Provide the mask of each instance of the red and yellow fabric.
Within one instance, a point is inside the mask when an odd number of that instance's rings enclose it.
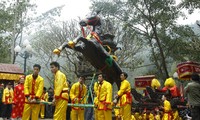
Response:
[[[165,100],[164,103],[163,111],[164,113],[162,119],[163,120],[172,120],[172,110],[170,102],[167,100]]]
[[[70,91],[70,97],[73,104],[84,104],[86,103],[86,99],[87,87],[86,88],[85,84],[82,84],[81,86],[80,82],[77,82],[73,84]],[[72,107],[71,114],[71,120],[84,120],[84,108],[78,107]]]
[[[120,89],[117,94],[118,94],[118,95],[120,98],[120,106],[123,106],[127,104],[131,104],[132,103],[132,99],[131,92],[130,94],[131,88],[130,84],[127,80],[123,80],[121,83]]]
[[[4,104],[12,104],[13,102],[13,97],[14,97],[13,93],[13,89],[9,89],[6,87],[3,92],[2,101]]]
[[[120,98],[119,100],[120,104],[120,112],[123,118],[123,120],[130,120],[131,118],[131,109],[132,97],[130,91],[131,93],[131,87],[130,83],[126,80],[124,80],[121,82],[120,89],[117,94]]]
[[[26,97],[30,97],[32,99],[36,99],[34,98],[39,99],[40,99],[42,95],[43,92],[44,82],[43,78],[39,75],[38,76],[34,81],[33,76],[32,74],[27,76],[26,75],[26,79],[24,85],[24,93]],[[27,98],[26,100],[25,98],[25,102],[28,102]]]
[[[64,74],[60,71],[58,70],[55,75],[54,84],[54,96],[56,100],[55,105],[54,120],[65,120],[66,118],[66,113],[67,107],[69,96],[68,94],[69,88],[65,74]]]
[[[44,118],[45,114],[45,105],[44,104],[40,104],[40,117],[43,118]],[[41,98],[41,102],[42,101],[48,102],[48,92],[44,93],[43,93]]]
[[[98,85],[97,97],[98,103],[97,107],[98,111],[97,115],[99,120],[112,120],[112,104],[111,106],[112,98],[112,85],[108,82],[104,80],[103,80],[101,84]]]
[[[31,119],[34,120],[38,120],[39,113],[40,109],[40,104],[38,104],[28,103],[28,99],[27,99],[28,97],[32,99],[35,99],[40,100],[41,97],[43,92],[44,82],[44,80],[39,74],[36,79],[34,79],[32,74],[27,76],[26,77],[24,85],[24,93],[26,98],[25,99],[24,111],[23,112],[22,120],[29,120],[31,116]]]
[[[168,88],[170,90],[172,97],[177,97],[181,96],[180,91],[176,85],[176,84],[173,78],[170,78],[166,79],[166,80],[164,84],[165,86],[162,90],[162,91],[166,91]]]
[[[19,117],[20,119],[22,116],[23,111],[25,102],[24,88],[24,85],[22,84],[17,84],[19,85],[15,86],[14,90],[14,94],[13,103],[14,105],[12,109],[11,117],[14,118],[14,119]]]

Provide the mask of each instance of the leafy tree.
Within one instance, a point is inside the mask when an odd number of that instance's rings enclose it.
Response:
[[[1,1],[0,4],[0,23],[1,21],[0,28],[0,49],[1,55],[0,62],[7,63],[9,62],[10,58],[9,53],[11,38],[9,35],[10,31],[11,33],[12,24],[11,26],[12,20],[12,16],[13,15],[9,14],[10,9],[9,11],[9,8],[6,7],[5,1]]]
[[[142,41],[144,50],[150,51],[147,55],[146,59],[150,58],[148,59],[156,65],[157,72],[155,73],[163,79],[169,78],[169,73],[168,68],[170,68],[170,63],[173,61],[180,61],[185,60],[186,56],[188,58],[191,54],[190,55],[189,50],[184,48],[190,43],[191,36],[196,39],[198,38],[191,29],[187,26],[178,25],[176,21],[178,17],[184,14],[180,10],[176,5],[174,0],[137,0],[119,1],[121,0],[113,1],[105,1],[93,0],[93,9],[95,10],[99,9],[103,11],[103,15],[104,14],[111,16],[115,19],[119,20],[123,26],[122,32],[128,30],[130,36],[133,34],[137,36]],[[131,41],[134,39],[124,39],[127,41]]]
[[[186,8],[189,12],[190,14],[194,12],[193,11],[196,9],[199,9],[200,7],[200,1],[198,0],[182,0],[180,4],[179,5],[180,8]]]
[[[54,55],[53,52],[54,49],[59,47],[60,45],[66,41],[72,40],[76,38],[77,36],[81,34],[81,32],[78,28],[77,26],[77,22],[74,22],[74,19],[73,21],[67,22],[58,22],[58,21],[45,24],[41,29],[36,32],[33,38],[32,45],[33,46],[36,53],[33,55],[35,56],[37,61],[39,61],[47,70],[45,71],[45,75],[51,82],[51,78],[49,78],[50,70],[49,66],[50,62],[58,60],[61,65],[62,68],[61,69],[67,74],[69,79],[72,80],[74,80],[74,73],[77,74],[78,65],[77,67],[78,60],[77,56],[78,56],[81,54],[73,50],[67,49],[63,50],[60,56]]]
[[[14,52],[14,47],[16,43],[17,38],[19,38],[20,33],[22,38],[23,25],[25,20],[28,19],[28,15],[26,14],[28,10],[28,8],[34,8],[35,6],[35,5],[30,3],[30,1],[24,0],[11,1],[7,0],[2,0],[0,3],[0,17],[1,22],[0,29],[0,33],[2,37],[0,38],[1,42],[1,52],[7,57],[2,58],[3,61],[9,63],[11,59],[12,63],[14,63],[15,59]],[[3,60],[4,59],[6,60]]]

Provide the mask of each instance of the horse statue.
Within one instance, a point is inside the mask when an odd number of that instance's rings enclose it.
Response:
[[[116,63],[115,58],[117,57],[114,57],[110,54],[117,50],[116,44],[113,40],[114,36],[110,34],[103,34],[102,26],[102,21],[99,16],[98,17],[99,12],[92,12],[91,14],[87,15],[87,17],[79,22],[82,32],[83,35],[78,37],[72,41],[67,41],[65,42],[59,47],[53,51],[56,54],[60,54],[61,51],[65,48],[67,48],[72,49],[81,53],[86,59],[86,60],[90,62],[92,66],[101,72],[106,75],[106,80],[110,82],[112,85],[115,81],[119,88],[121,82],[120,78],[120,74],[122,71],[118,64]],[[84,28],[82,27],[92,27],[90,34],[87,37],[85,34]]]

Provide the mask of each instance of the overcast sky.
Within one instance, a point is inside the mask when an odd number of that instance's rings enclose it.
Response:
[[[36,2],[38,6],[37,10],[40,14],[45,12],[53,8],[58,6],[65,5],[65,6],[62,11],[60,18],[60,20],[64,21],[72,19],[77,19],[79,17],[83,17],[89,12],[89,8],[91,5],[91,4],[90,0],[36,0]],[[199,10],[194,13],[195,14],[189,15],[187,19],[179,18],[178,21],[179,24],[193,24],[197,21],[195,20],[200,20],[200,10]],[[178,3],[181,0],[177,0]],[[187,11],[184,12],[187,14]]]
[[[63,20],[77,19],[79,17],[83,17],[89,12],[89,8],[91,5],[90,0],[36,0],[37,5],[38,5],[37,9],[38,13],[43,13],[53,8],[58,6],[65,5],[62,11],[60,19]]]

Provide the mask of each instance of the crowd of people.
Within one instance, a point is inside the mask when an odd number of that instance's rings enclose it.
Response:
[[[54,88],[48,88],[44,87],[44,81],[43,77],[39,75],[41,67],[38,63],[33,66],[33,74],[25,76],[20,76],[18,84],[12,88],[11,83],[6,84],[6,86],[4,89],[4,84],[0,84],[0,114],[3,120],[15,119],[30,120],[37,120],[40,118],[51,118],[55,120],[88,120],[92,119],[99,120],[112,120],[113,116],[112,112],[114,111],[114,115],[117,120],[123,119],[124,120],[166,120],[181,120],[181,118],[175,118],[175,114],[178,114],[176,110],[174,113],[169,100],[168,99],[168,94],[162,95],[163,105],[158,107],[163,111],[161,115],[156,109],[156,113],[147,113],[147,111],[143,112],[143,114],[139,114],[131,112],[132,106],[133,98],[131,94],[131,86],[128,80],[127,81],[128,75],[126,72],[122,72],[119,76],[121,80],[121,84],[116,94],[113,94],[113,89],[111,84],[106,81],[106,76],[101,73],[97,76],[98,81],[94,83],[94,88],[93,86],[94,94],[94,103],[95,107],[88,109],[78,106],[74,106],[68,107],[68,103],[75,104],[88,104],[89,102],[87,96],[88,88],[85,84],[85,76],[79,76],[78,81],[70,87],[69,83],[65,74],[60,71],[60,66],[58,62],[50,63],[51,70],[54,75]],[[192,120],[200,120],[199,114],[200,112],[200,82],[198,74],[192,74],[192,82],[188,84],[185,88],[185,92],[188,98],[188,100],[192,113]],[[151,82],[155,84],[155,79]],[[171,85],[171,89],[176,90]],[[152,87],[156,89],[156,85]],[[165,88],[161,89],[165,91]],[[165,80],[170,81],[171,79]],[[172,95],[176,92],[172,93]]]

